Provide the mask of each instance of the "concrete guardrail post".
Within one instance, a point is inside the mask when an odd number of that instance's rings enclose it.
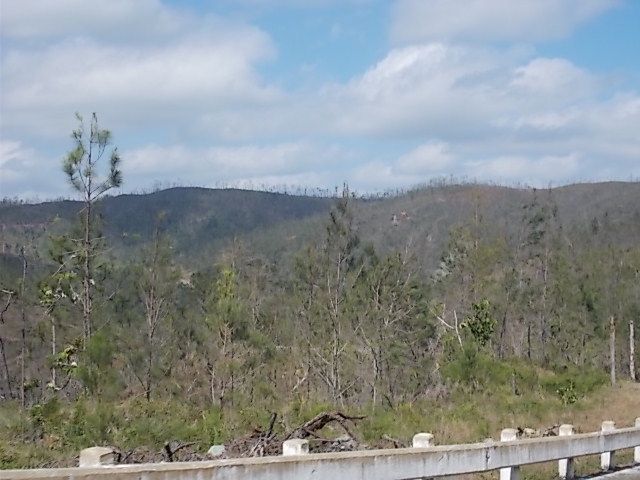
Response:
[[[115,463],[115,453],[112,448],[104,447],[92,447],[81,450],[79,460],[79,467],[96,467],[112,465]]]
[[[282,455],[285,456],[303,455],[309,453],[309,444],[308,440],[302,439],[291,439],[283,442],[282,449]]]
[[[615,451],[605,452],[601,454],[601,470],[606,471],[613,469],[615,466]],[[615,430],[615,422],[611,421],[602,421],[601,431],[602,433],[611,432]]]
[[[634,461],[636,464],[640,464],[640,446],[638,446],[634,448]],[[640,428],[640,417],[637,417],[635,421],[635,426],[636,428]]]
[[[413,436],[412,443],[412,448],[428,448],[434,446],[433,438],[434,440],[434,435],[430,433],[418,433]],[[419,480],[433,480],[429,477],[423,477]]]
[[[500,480],[520,480],[520,469],[517,465],[513,467],[505,468],[500,468]],[[509,441],[513,441],[517,440],[517,430],[512,428],[502,429],[500,439],[503,442]]]
[[[413,448],[427,448],[433,446],[433,440],[434,436],[430,433],[419,433],[413,436],[412,444]]]
[[[558,467],[559,477],[564,480],[569,480],[573,479],[575,475],[574,462],[573,458],[568,458],[559,460]],[[574,429],[573,425],[568,424],[564,424],[559,427],[559,436],[569,436],[574,434]]]

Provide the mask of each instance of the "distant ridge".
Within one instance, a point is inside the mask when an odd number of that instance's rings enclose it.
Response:
[[[104,230],[116,257],[128,257],[149,239],[159,213],[165,212],[164,228],[171,237],[180,260],[186,263],[193,263],[212,256],[236,237],[242,239],[257,253],[274,258],[280,258],[298,250],[306,241],[317,240],[322,233],[322,225],[333,202],[333,198],[237,189],[212,189],[197,187],[175,187],[146,194],[126,194],[106,198],[100,202],[99,210],[103,218]],[[362,237],[382,251],[403,248],[409,243],[422,260],[426,268],[433,265],[454,226],[470,221],[477,209],[482,220],[490,223],[511,241],[515,241],[522,224],[523,206],[533,201],[534,189],[490,185],[462,184],[458,185],[435,185],[418,188],[399,194],[356,201],[356,220]],[[599,183],[583,183],[535,190],[539,203],[554,203],[560,223],[569,231],[588,230],[594,221],[607,226],[598,238],[621,245],[632,244],[640,240],[640,182],[603,182]],[[0,208],[0,243],[11,246],[23,242],[34,242],[43,248],[48,234],[67,231],[81,206],[79,201],[64,200],[31,204],[1,203]],[[395,223],[391,219],[395,216],[400,219]]]

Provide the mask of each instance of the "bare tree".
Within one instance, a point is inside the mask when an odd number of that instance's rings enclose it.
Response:
[[[615,318],[612,314],[609,321],[610,331],[610,350],[609,354],[610,358],[610,379],[612,386],[616,385],[616,341],[615,322]]]
[[[637,378],[636,379],[635,354],[635,330],[634,321],[632,317],[629,321],[629,364],[630,376],[631,380],[635,382]]]
[[[176,270],[172,263],[171,258],[170,248],[161,230],[161,223],[163,219],[162,213],[157,220],[152,245],[146,254],[139,277],[138,284],[139,297],[144,308],[145,322],[146,357],[143,384],[146,399],[151,400],[154,378],[153,372],[157,362],[158,334],[162,324],[168,317],[170,310],[171,300],[177,279]]]
[[[1,335],[0,337],[0,356],[2,357],[4,374],[8,393],[10,398],[13,398],[13,392],[11,378],[8,365],[6,354],[6,349],[4,339]],[[5,323],[4,315],[9,309],[15,297],[15,292],[11,290],[7,290],[3,289],[2,293],[6,295],[6,302],[0,311],[0,325],[4,325]]]
[[[22,261],[22,274],[20,286],[20,299],[21,319],[22,323],[21,330],[21,344],[20,367],[21,374],[20,397],[21,407],[24,409],[26,405],[25,393],[26,383],[25,358],[27,349],[26,342],[26,331],[27,325],[26,314],[26,310],[25,287],[28,263],[26,258],[24,246],[20,247],[20,257]]]

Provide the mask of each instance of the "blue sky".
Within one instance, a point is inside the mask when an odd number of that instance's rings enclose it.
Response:
[[[68,133],[75,127],[74,112],[97,112],[103,126],[110,128],[123,157],[124,192],[174,184],[255,188],[290,185],[330,188],[345,181],[361,192],[408,186],[447,176],[511,184],[543,185],[640,177],[640,1],[634,0],[171,0],[7,0],[1,3],[0,100],[0,195],[41,199],[70,194],[59,164],[71,144]]]

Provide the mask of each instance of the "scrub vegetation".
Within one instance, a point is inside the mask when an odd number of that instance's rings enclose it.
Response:
[[[83,202],[61,201],[33,205],[6,198],[0,206],[2,251],[0,258],[0,468],[72,465],[80,448],[111,444],[124,452],[142,448],[158,453],[168,441],[193,442],[192,450],[204,453],[212,443],[225,443],[267,425],[276,413],[275,431],[285,432],[325,410],[363,417],[353,431],[361,443],[371,447],[407,444],[417,431],[433,431],[438,442],[480,441],[507,426],[545,428],[569,421],[584,431],[597,429],[600,421],[612,417],[623,425],[639,415],[634,326],[640,319],[640,185],[636,183],[589,184],[542,190],[438,181],[415,189],[363,198],[345,187],[331,195],[177,188],[145,194],[111,197],[101,195],[124,180],[117,153],[104,163],[105,177],[96,183],[101,165],[83,166],[92,137],[99,151],[108,149],[109,136],[93,119],[89,132],[74,131],[75,144],[64,169]],[[340,434],[326,427],[325,438]]]

